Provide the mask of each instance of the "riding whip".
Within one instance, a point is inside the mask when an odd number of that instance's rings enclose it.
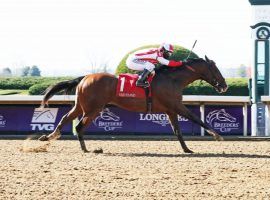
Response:
[[[186,59],[184,60],[187,60],[191,54],[191,53],[193,50],[196,44],[197,40],[195,40],[195,41]]]

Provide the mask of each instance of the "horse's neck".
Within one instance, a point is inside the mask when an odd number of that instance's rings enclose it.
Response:
[[[184,70],[178,72],[177,77],[178,75],[177,79],[181,82],[181,84],[183,87],[184,88],[193,82],[200,79],[200,75],[194,71],[193,72],[194,68],[193,67],[191,68],[186,67]]]
[[[173,70],[174,69],[169,69],[169,71],[165,72],[159,72],[161,76],[159,77],[164,77],[165,74],[165,79],[168,80],[168,78],[174,81],[178,86],[179,88],[179,85],[181,89],[185,88],[186,86],[195,81],[200,79],[201,76],[200,75],[196,69],[199,66],[195,65],[191,65],[193,66],[184,66],[181,68]]]

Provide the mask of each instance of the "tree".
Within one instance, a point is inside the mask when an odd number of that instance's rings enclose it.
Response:
[[[237,71],[237,75],[240,77],[247,77],[247,67],[243,64],[241,64]]]
[[[41,76],[41,72],[38,67],[34,65],[35,66],[32,66],[28,73],[28,76]]]
[[[20,76],[24,77],[27,76],[28,76],[30,69],[30,67],[28,66],[21,68],[21,71]]]
[[[12,72],[10,68],[3,68],[2,73],[3,76],[12,76]]]
[[[89,57],[90,63],[90,67],[88,67],[87,72],[92,74],[93,73],[109,72],[108,59],[107,60],[105,59],[100,59],[102,58],[98,59],[98,58],[93,56],[94,59],[90,58]]]
[[[116,70],[116,74],[125,73],[133,73],[135,72],[131,70],[126,67],[126,60],[128,57],[128,55],[138,50],[146,49],[151,48],[156,48],[160,46],[156,44],[157,45],[149,45],[140,47],[135,49],[130,52],[129,52],[123,57],[118,66]],[[175,49],[173,54],[170,59],[175,60],[181,60],[186,59],[190,51],[187,49],[178,45],[174,45],[174,49]],[[198,58],[198,55],[192,52],[189,58]]]

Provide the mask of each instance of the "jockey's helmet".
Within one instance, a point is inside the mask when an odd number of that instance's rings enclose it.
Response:
[[[163,57],[167,59],[168,58],[171,56],[174,50],[174,48],[172,44],[166,43],[164,43],[160,45],[159,50],[163,55]]]

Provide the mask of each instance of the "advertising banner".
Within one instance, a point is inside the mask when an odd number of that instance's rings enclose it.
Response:
[[[16,132],[16,134],[25,134],[25,132],[37,133],[40,132],[49,132],[53,131],[56,126],[61,119],[63,115],[69,111],[71,107],[67,106],[56,107],[48,108],[41,110],[39,108],[31,106],[0,106],[0,135],[2,131],[6,133],[12,132]],[[70,133],[71,135],[72,129],[72,124],[70,123],[63,127],[63,132]]]
[[[243,135],[243,110],[241,106],[206,106],[205,109],[205,122],[208,124],[215,130],[222,135]],[[250,134],[250,120],[248,120],[249,125],[248,127],[248,131]],[[250,107],[248,113],[249,115],[249,119],[250,117]]]
[[[112,106],[104,109],[85,130],[86,134],[95,134],[112,135],[121,134],[144,135],[171,135],[173,134],[171,126],[167,115],[163,113],[150,114],[135,112],[131,112]],[[52,132],[61,119],[72,107],[68,105],[62,106],[54,106],[41,110],[34,105],[20,105],[8,106],[0,106],[0,134],[7,134],[11,133],[15,134],[38,133],[44,133]],[[242,106],[217,106],[205,105],[205,122],[209,124],[212,128],[222,135],[243,135],[243,115]],[[183,135],[189,135],[200,136],[201,127],[200,126],[178,115],[178,121]],[[63,134],[72,134],[72,122],[63,127]],[[194,114],[200,117],[200,106],[187,106]],[[251,111],[249,106],[248,111],[248,133],[250,136],[251,128]]]
[[[166,134],[173,134],[169,119],[167,115],[163,113],[155,114],[150,114],[138,113],[135,120],[137,133],[138,132],[143,133],[147,133],[148,131],[153,133]],[[181,116],[178,116],[179,127],[184,135],[200,135],[200,127],[189,120]],[[198,116],[200,116],[200,113],[199,106],[188,106],[188,107],[192,112]]]
[[[154,114],[150,114],[131,112],[115,107],[109,107],[104,109],[88,128],[86,130],[87,134],[93,134],[97,133],[104,134],[119,134],[123,133],[128,134],[173,134],[172,129],[170,125],[169,120],[167,115],[162,113]],[[187,119],[182,117],[178,116],[178,120],[180,125],[181,131],[188,135],[200,135],[200,127]],[[200,115],[199,106],[188,106],[196,115]]]

